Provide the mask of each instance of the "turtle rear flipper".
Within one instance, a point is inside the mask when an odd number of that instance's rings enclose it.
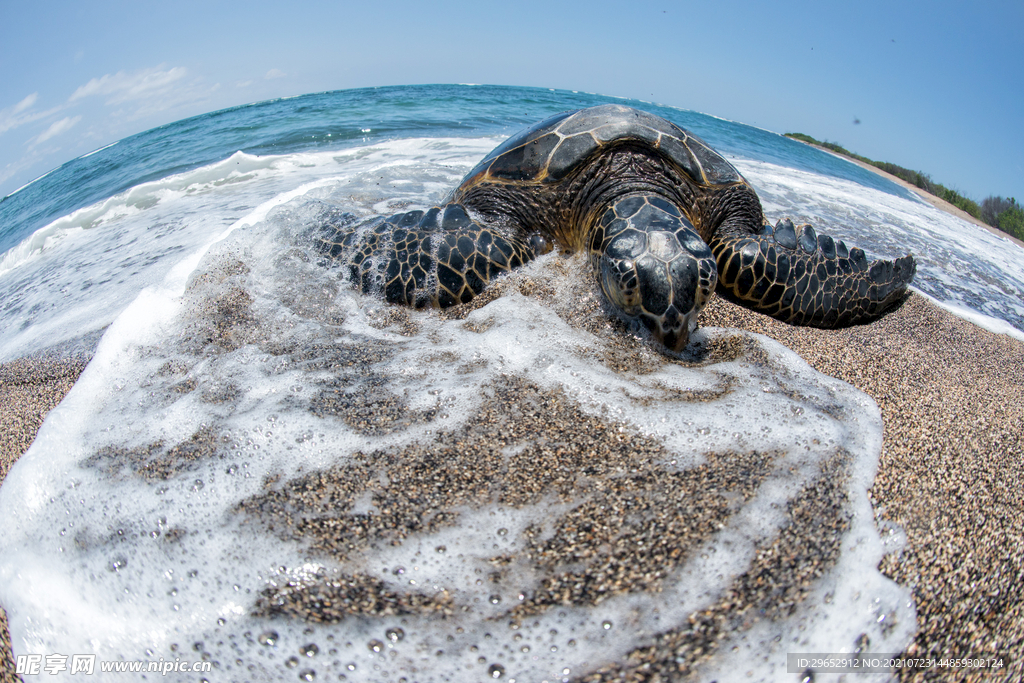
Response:
[[[747,235],[726,234],[712,238],[711,245],[718,267],[718,293],[731,301],[790,324],[833,329],[869,321],[880,316],[903,300],[917,267],[911,254],[892,261],[877,260],[869,264],[863,251],[857,248],[852,249],[826,235],[817,235],[809,224],[797,228],[787,219],[779,221],[774,228],[766,223],[759,234]]]
[[[444,206],[398,214],[359,225],[345,224],[323,226],[314,244],[318,250],[347,267],[351,280],[358,285],[363,293],[383,295],[388,302],[423,308],[429,306],[444,308],[471,300],[500,275],[533,259],[535,255],[531,245],[473,220],[461,204],[451,203]]]

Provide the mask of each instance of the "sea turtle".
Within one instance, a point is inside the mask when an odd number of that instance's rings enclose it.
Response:
[[[913,256],[868,264],[864,252],[785,219],[772,226],[765,221],[757,194],[732,165],[695,135],[653,114],[612,104],[556,114],[506,140],[483,159],[441,205],[360,224],[327,221],[316,241],[320,250],[343,263],[364,292],[380,292],[390,303],[445,307],[469,301],[499,276],[556,247],[565,252],[588,251],[606,297],[623,316],[642,322],[669,350],[682,350],[713,290],[734,302],[792,324],[834,329],[875,319],[902,300],[916,268]]]

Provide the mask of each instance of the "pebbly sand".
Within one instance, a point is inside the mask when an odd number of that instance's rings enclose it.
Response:
[[[883,558],[882,571],[914,591],[919,631],[907,655],[933,658],[1000,657],[1006,667],[998,672],[935,667],[927,670],[902,672],[902,680],[1020,680],[1024,675],[1024,618],[1021,591],[1024,581],[1024,400],[1024,343],[1006,336],[990,333],[912,295],[901,308],[874,324],[836,331],[790,327],[715,298],[702,317],[702,325],[736,328],[764,334],[794,350],[817,370],[852,384],[874,398],[881,408],[885,432],[878,472],[871,494],[877,517],[896,523],[906,532],[907,542],[901,553]],[[84,367],[84,360],[74,355],[19,360],[0,366],[0,473],[4,474],[31,443],[46,413],[67,393]],[[671,633],[642,654],[653,666],[606,672],[600,680],[645,680],[673,654],[662,650],[678,647]],[[0,681],[16,681],[5,617],[1,629]],[[610,440],[597,439],[590,447],[607,458],[644,458],[642,453],[625,453]],[[559,468],[557,461],[526,462],[520,477],[542,479]],[[637,557],[619,573],[625,582],[643,582],[645,557]],[[481,448],[508,435],[486,432],[487,414],[476,427]],[[527,387],[513,387],[515,393],[535,393],[533,400],[547,404],[557,400]],[[534,426],[522,415],[516,420],[526,428],[544,429],[550,412]],[[291,608],[287,602],[270,601],[268,609]],[[372,593],[372,587],[352,585],[347,589]],[[600,425],[591,426],[586,436],[600,435]],[[722,463],[720,476],[728,477],[728,463]],[[502,412],[500,400],[487,410]],[[810,509],[809,514],[820,522],[820,513]]]
[[[0,479],[5,478],[10,468],[32,443],[47,413],[55,407],[72,387],[85,366],[85,361],[79,358],[63,358],[21,359],[0,365]],[[21,680],[15,674],[6,614],[0,608],[0,682]]]
[[[878,515],[901,526],[907,533],[907,545],[899,556],[887,556],[881,565],[885,573],[914,591],[920,631],[907,654],[932,657],[1002,657],[1007,667],[995,679],[1013,680],[1024,676],[1024,619],[1021,590],[1024,580],[1024,348],[1020,341],[980,329],[914,295],[897,311],[870,325],[835,331],[790,327],[716,299],[704,314],[703,324],[733,327],[765,334],[793,349],[819,371],[851,383],[874,398],[881,408],[886,432],[878,473],[871,495]],[[21,360],[1,365],[0,460],[3,474],[28,447],[45,415],[71,387],[84,365],[78,359]],[[938,668],[902,676],[904,680],[992,680],[992,673]],[[5,619],[1,681],[15,680]]]

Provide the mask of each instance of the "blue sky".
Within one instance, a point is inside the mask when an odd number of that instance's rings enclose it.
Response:
[[[992,193],[1024,200],[1024,2],[899,1],[793,2],[716,1],[467,2],[387,0],[371,2],[160,1],[30,2],[0,0],[0,197],[73,158],[140,131],[197,114],[249,102],[320,91],[379,85],[464,82],[551,87],[629,97],[700,111],[779,132],[802,132],[839,143],[860,154],[930,173],[933,179],[978,200]]]

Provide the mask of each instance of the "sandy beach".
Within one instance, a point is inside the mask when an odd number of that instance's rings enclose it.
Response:
[[[815,369],[849,383],[871,396],[881,408],[884,424],[884,442],[875,483],[870,493],[877,517],[903,528],[908,539],[902,552],[884,557],[882,572],[913,591],[918,617],[918,634],[906,654],[932,658],[1001,658],[1005,667],[999,671],[935,667],[900,674],[901,681],[1018,680],[1024,675],[1024,619],[1021,590],[1024,585],[1024,388],[1024,344],[1013,338],[988,332],[912,295],[900,309],[873,324],[835,331],[791,327],[714,298],[701,320],[703,325],[737,328],[770,336],[799,354]],[[46,413],[67,393],[85,365],[71,358],[20,359],[0,366],[0,474],[4,475],[31,443]],[[5,617],[0,624],[3,654],[0,658],[0,681],[16,681]],[[642,672],[634,669],[628,680],[645,680]]]
[[[47,413],[55,407],[72,387],[85,366],[85,362],[77,358],[49,358],[45,359],[22,359],[0,365],[0,479],[5,478],[11,466],[31,445]],[[0,682],[21,680],[14,674],[15,669],[5,611],[0,610]]]

